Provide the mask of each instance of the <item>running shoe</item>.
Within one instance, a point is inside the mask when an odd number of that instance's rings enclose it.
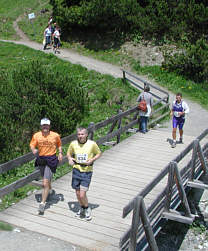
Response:
[[[174,140],[171,146],[173,148],[177,147],[176,146],[176,142]]]
[[[85,208],[85,218],[88,222],[89,221],[92,219],[91,213],[91,209],[89,206],[86,210]]]
[[[44,212],[45,207],[45,203],[41,202],[39,205],[39,206],[38,210],[39,214],[43,214]]]
[[[183,144],[183,139],[181,137],[179,140],[179,144]]]
[[[79,218],[84,216],[84,210],[85,209],[81,208],[79,210],[75,215],[75,217],[79,217]]]

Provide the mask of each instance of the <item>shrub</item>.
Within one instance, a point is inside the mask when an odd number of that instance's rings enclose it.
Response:
[[[208,61],[207,57],[208,53],[208,46],[207,42],[203,39],[199,39],[194,45],[188,44],[186,48],[179,53],[174,53],[176,54],[172,55],[169,53],[165,54],[164,57],[163,67],[166,69],[171,72],[172,71],[184,76],[189,79],[199,82],[208,81]]]
[[[207,34],[208,6],[207,1],[189,0],[191,1],[183,0],[178,1],[166,0],[145,0],[141,1],[133,0],[90,0],[86,1],[80,0],[50,0],[50,3],[53,7],[53,13],[56,20],[62,27],[64,33],[69,33],[72,28],[80,28],[87,31],[91,28],[102,33],[110,30],[118,33],[123,32],[127,34],[132,33],[140,34],[149,39],[156,38],[158,41],[166,39],[175,39],[180,40],[181,36],[188,34],[189,40],[193,42],[200,38],[202,35]]]
[[[15,153],[23,153],[29,150],[28,147],[29,141],[33,133],[39,129],[40,119],[43,117],[47,117],[51,119],[52,123],[52,130],[57,131],[62,137],[70,134],[83,117],[87,115],[89,110],[88,99],[88,95],[74,78],[71,78],[64,70],[60,73],[57,66],[49,65],[45,65],[40,61],[34,61],[23,65],[19,65],[13,71],[9,72],[4,71],[0,76],[1,85],[0,86],[0,111],[1,115],[0,120],[0,162],[4,162],[9,159],[14,158],[17,154]]]

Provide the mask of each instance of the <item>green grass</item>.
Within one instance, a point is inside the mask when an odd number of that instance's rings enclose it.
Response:
[[[208,87],[207,83],[202,84],[196,83],[192,81],[184,79],[184,78],[173,73],[168,73],[158,66],[140,67],[139,63],[134,60],[133,57],[120,49],[123,42],[124,42],[122,36],[118,38],[119,42],[116,43],[115,34],[110,34],[99,39],[99,35],[93,34],[88,33],[86,38],[86,35],[75,32],[75,34],[70,34],[63,43],[63,47],[68,48],[77,52],[83,55],[88,56],[113,64],[118,65],[122,67],[127,67],[136,73],[145,75],[154,80],[160,85],[165,87],[169,90],[175,93],[178,91],[182,92],[184,96],[197,102],[207,109],[208,107],[208,102],[207,93]],[[36,17],[33,22],[35,30],[35,36],[31,25],[28,21],[27,15],[19,23],[21,28],[31,39],[41,43],[43,38],[43,32],[47,23],[49,17],[51,13],[40,14],[40,7],[33,8],[36,15]],[[41,0],[49,10],[52,10],[50,5],[47,1]]]
[[[6,223],[0,221],[0,230],[8,231],[12,231],[13,229],[14,228],[10,225]]]
[[[33,12],[38,13],[38,11],[42,8],[51,8],[48,4],[49,1],[41,0],[35,0],[37,1],[31,0],[17,0],[19,1],[13,0],[1,0],[0,13],[0,38],[3,39],[18,39],[17,35],[16,37],[15,31],[13,27],[13,22],[21,15],[25,15],[28,21],[28,14]]]
[[[168,73],[158,66],[140,67],[139,63],[136,63],[132,57],[123,51],[120,50],[120,46],[123,42],[122,35],[116,42],[115,34],[108,34],[108,36],[101,38],[98,36],[91,34],[81,34],[75,33],[70,35],[63,44],[63,47],[71,49],[83,55],[88,56],[107,62],[124,67],[127,66],[137,73],[140,74],[146,75],[150,78],[154,79],[157,83],[167,88],[173,92],[181,91],[184,96],[197,102],[207,109],[208,105],[207,90],[208,92],[208,83],[200,84],[186,79],[173,73]],[[10,0],[2,0],[3,2],[0,8],[0,30],[2,31],[0,37],[7,39],[15,38],[15,33],[12,27],[12,23],[16,18],[24,13],[23,19],[19,23],[19,25],[29,38],[38,42],[42,43],[44,29],[52,12],[52,8],[50,5],[48,0],[22,0],[18,1]],[[27,14],[33,12],[34,12],[36,17],[33,21],[33,27],[29,21]],[[49,11],[43,14],[39,13],[42,8],[47,8]],[[13,54],[11,54],[10,60],[13,61]]]

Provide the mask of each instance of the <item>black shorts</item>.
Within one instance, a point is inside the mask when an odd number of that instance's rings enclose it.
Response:
[[[60,47],[60,40],[58,38],[54,37],[54,47]]]

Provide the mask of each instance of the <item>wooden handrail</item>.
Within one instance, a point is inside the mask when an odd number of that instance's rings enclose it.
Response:
[[[208,166],[205,160],[204,154],[208,151],[208,143],[204,145],[202,150],[199,143],[202,139],[208,135],[208,129],[206,129],[195,140],[188,145],[184,151],[183,151],[172,161],[160,172],[154,180],[150,183],[136,196],[123,208],[123,213],[122,217],[125,218],[135,207],[135,198],[140,197],[144,198],[169,172],[169,169],[174,171],[176,179],[176,184],[173,185],[173,174],[170,183],[173,187],[167,186],[158,196],[153,202],[147,210],[148,215],[149,214],[154,211],[155,211],[154,215],[163,209],[167,211],[173,203],[171,200],[171,196],[174,190],[174,201],[178,200],[178,194],[181,196],[181,200],[184,204],[186,212],[185,216],[182,217],[178,215],[172,217],[179,221],[186,222],[192,222],[193,217],[190,213],[190,211],[186,197],[185,192],[185,188],[188,184],[190,170],[194,169],[195,172],[193,172],[195,176],[199,169],[198,166],[200,166],[200,170],[202,170],[204,174],[207,174],[208,170],[207,171]],[[179,172],[177,167],[177,163],[183,159],[194,147],[195,151],[199,155],[193,153],[192,158],[186,166]],[[129,239],[129,243],[132,243],[131,236],[132,226],[124,233],[120,240],[120,247],[123,247]],[[143,233],[139,229],[137,237]],[[200,175],[197,176],[197,179],[202,173],[202,171],[200,171]],[[155,218],[151,216],[150,221]],[[198,187],[202,187],[201,183]],[[167,187],[168,187],[170,192],[168,192]],[[148,242],[154,239],[149,239]],[[170,168],[172,164],[172,170]],[[176,193],[177,189],[178,193]]]
[[[137,106],[134,106],[126,111],[122,112],[121,111],[117,114],[103,121],[93,124],[93,132],[112,123],[116,123],[122,120],[122,118],[126,117],[131,114],[139,112],[138,111]],[[6,172],[24,164],[34,159],[35,158],[33,154],[32,153],[28,153],[24,155],[12,160],[2,164],[0,164],[0,174]],[[129,128],[133,127],[137,122],[137,113],[133,120],[133,122],[130,122],[127,126],[123,127],[120,125],[118,129],[114,132],[110,131],[106,136],[100,137],[97,141],[98,144],[103,144],[104,142],[109,140],[116,136],[118,140],[119,139],[119,135]],[[74,133],[61,139],[62,141],[62,145],[68,144],[70,142],[75,139],[76,139],[76,133]],[[151,125],[162,119],[166,116],[167,116],[168,112],[166,112],[166,113],[158,117],[154,120],[150,121],[149,125]],[[126,71],[122,70],[123,74],[124,78],[126,73],[130,75],[136,79],[143,82],[143,83],[147,83],[147,82],[132,74]],[[161,98],[157,96],[154,96],[159,100],[153,103],[153,107],[158,104],[163,102],[168,98],[166,97]],[[167,105],[163,105],[158,109],[152,112],[152,115],[156,114],[156,113],[161,111],[163,109],[167,108],[169,104],[165,104]],[[165,93],[169,98],[169,94],[160,88],[148,83],[149,85],[163,93]],[[92,133],[90,127],[88,127],[89,131],[89,133]]]
[[[122,68],[123,74],[123,78],[126,78],[126,74],[127,74],[132,77],[140,81],[141,82],[145,83],[143,84],[148,84],[150,86],[163,93],[167,95],[168,97],[169,95],[169,93],[158,87],[139,77],[134,75],[134,74],[127,71],[123,69]]]

